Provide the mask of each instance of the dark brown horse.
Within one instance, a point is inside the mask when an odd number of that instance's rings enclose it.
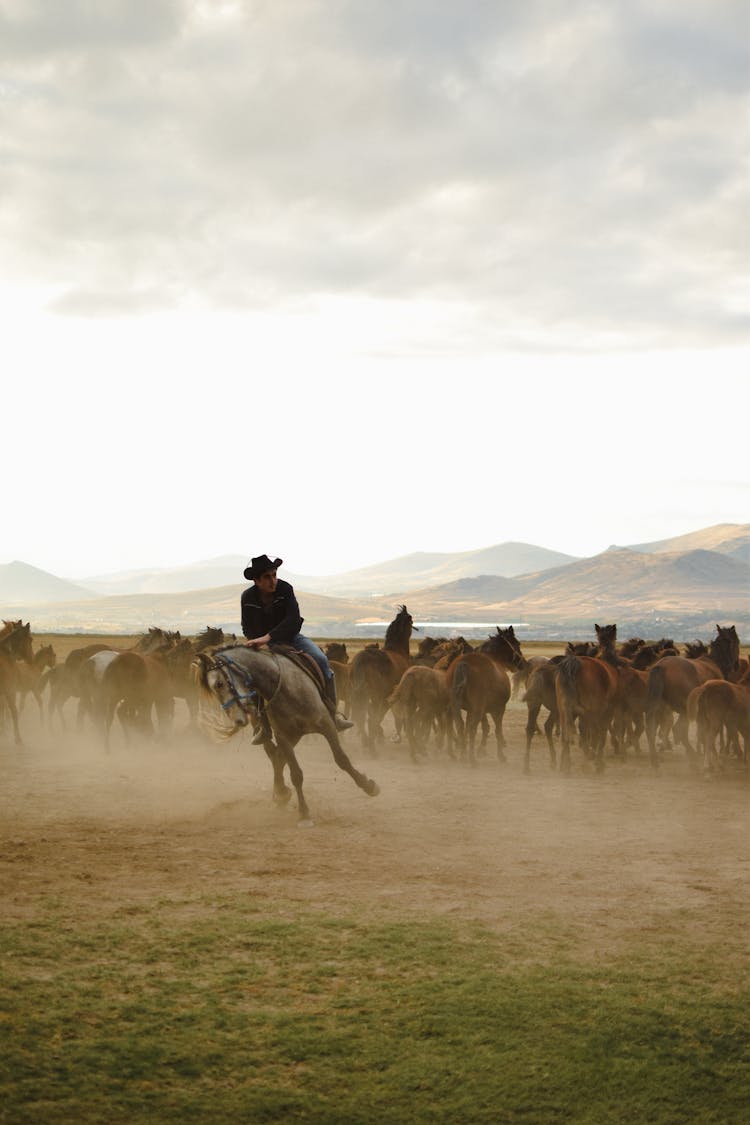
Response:
[[[389,624],[382,649],[368,647],[356,654],[351,664],[350,683],[350,701],[353,719],[357,726],[361,744],[375,756],[377,743],[383,739],[381,723],[388,709],[388,699],[410,662],[409,644],[414,621],[403,604],[393,621]]]
[[[19,727],[16,694],[19,686],[18,661],[30,663],[32,659],[32,643],[30,623],[23,624],[22,620],[17,621],[4,621],[0,634],[0,701],[4,700],[12,721],[16,745],[23,745]]]
[[[505,761],[505,743],[502,724],[511,689],[508,671],[520,668],[525,662],[512,626],[506,629],[496,628],[496,632],[477,650],[455,657],[447,671],[447,681],[451,699],[451,717],[457,743],[471,764],[476,764],[475,743],[478,726],[487,714],[494,722],[498,760]],[[463,712],[467,712],[464,723]]]
[[[109,749],[111,726],[116,712],[127,739],[132,731],[153,736],[152,710],[156,712],[160,735],[165,735],[170,727],[174,711],[173,688],[164,656],[139,653],[131,650],[115,654],[104,666],[94,700],[94,713],[102,725],[106,749]]]
[[[656,742],[656,728],[664,705],[677,715],[674,730],[675,739],[680,741],[686,748],[689,762],[694,763],[694,751],[689,739],[689,722],[687,714],[687,701],[692,689],[712,679],[730,679],[736,675],[739,664],[739,639],[734,625],[723,627],[716,625],[717,633],[705,652],[693,647],[691,651],[698,653],[694,656],[665,656],[651,667],[648,677],[648,694],[646,706],[646,728],[651,764],[655,769],[658,765]]]

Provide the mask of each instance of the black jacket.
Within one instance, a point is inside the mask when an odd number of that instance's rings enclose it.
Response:
[[[269,633],[272,642],[289,644],[300,631],[303,621],[292,585],[279,578],[271,605],[267,608],[262,605],[258,588],[254,585],[244,590],[241,596],[241,619],[243,635],[249,640]]]

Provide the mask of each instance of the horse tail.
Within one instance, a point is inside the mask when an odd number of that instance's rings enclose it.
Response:
[[[351,666],[349,688],[350,692],[349,703],[352,719],[361,727],[364,723],[369,697],[369,682],[372,659],[372,653],[377,650],[364,649],[355,656]]]
[[[469,668],[465,661],[461,661],[456,667],[452,680],[451,691],[451,697],[454,711],[457,713],[463,710],[467,710],[467,692],[469,677]]]
[[[574,722],[578,701],[578,679],[581,667],[581,660],[577,655],[569,654],[559,663],[555,676],[555,692],[560,718],[566,729]]]
[[[647,695],[645,708],[646,712],[654,711],[663,700],[665,683],[664,676],[664,668],[659,662],[649,669],[647,688]]]

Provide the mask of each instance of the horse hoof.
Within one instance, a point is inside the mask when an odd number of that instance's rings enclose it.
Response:
[[[297,823],[297,828],[310,828],[314,827],[314,821],[310,818],[301,818]]]
[[[376,782],[371,780],[368,784],[365,791],[368,795],[372,797],[376,796],[380,794],[380,788]]]

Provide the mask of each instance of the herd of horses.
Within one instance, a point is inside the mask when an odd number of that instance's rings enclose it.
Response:
[[[227,639],[221,628],[209,627],[195,638],[183,638],[180,634],[153,627],[137,639],[131,648],[122,650],[103,642],[94,643],[72,650],[62,663],[58,663],[52,645],[44,645],[34,652],[30,624],[20,621],[4,621],[0,636],[0,702],[11,717],[16,744],[23,745],[18,715],[28,694],[33,693],[44,721],[44,694],[48,695],[46,722],[65,730],[64,706],[71,698],[77,700],[77,725],[79,730],[88,718],[100,731],[105,745],[108,749],[113,721],[116,715],[127,739],[134,733],[154,734],[154,717],[160,734],[166,734],[173,721],[175,699],[182,698],[187,706],[191,723],[197,722],[198,692],[190,669],[195,656],[206,648],[226,643]]]
[[[616,625],[595,626],[596,642],[571,643],[561,656],[526,658],[512,626],[500,628],[476,649],[462,638],[424,638],[412,659],[409,652],[412,621],[404,606],[388,629],[383,647],[368,647],[355,656],[349,667],[346,695],[363,744],[373,751],[383,737],[382,718],[390,706],[398,735],[405,734],[415,762],[431,736],[451,755],[476,761],[476,737],[481,726],[484,745],[492,719],[498,757],[504,760],[503,716],[514,689],[527,705],[524,771],[529,773],[531,748],[542,709],[547,712],[544,728],[552,768],[558,766],[554,735],[560,739],[560,771],[571,771],[571,746],[575,739],[600,771],[608,738],[616,755],[624,755],[631,747],[639,754],[641,736],[645,734],[651,765],[656,768],[672,739],[684,747],[692,765],[700,752],[707,770],[720,769],[733,755],[747,766],[750,731],[750,673],[747,658],[740,658],[740,644],[735,626],[716,626],[716,637],[707,645],[701,642],[687,644],[683,654],[666,638],[651,644],[635,637],[618,646]],[[696,723],[696,747],[690,742],[690,722]]]
[[[574,741],[600,772],[608,739],[616,756],[639,750],[645,734],[650,762],[656,769],[664,750],[674,742],[683,746],[693,766],[701,754],[706,771],[723,770],[733,759],[746,768],[750,735],[750,672],[734,626],[719,626],[711,643],[689,643],[681,654],[667,638],[650,645],[636,637],[618,645],[616,625],[595,626],[596,641],[568,645],[566,652],[556,657],[525,656],[512,626],[500,628],[475,648],[463,638],[424,638],[411,654],[413,620],[402,605],[387,630],[383,644],[368,644],[350,660],[344,643],[331,641],[326,650],[337,679],[339,699],[350,710],[363,748],[374,758],[384,737],[383,720],[390,709],[397,741],[405,737],[415,763],[430,747],[475,764],[493,730],[498,759],[504,760],[503,718],[514,691],[527,705],[524,771],[529,773],[531,748],[542,710],[550,763],[561,770],[569,773]],[[153,626],[124,651],[102,642],[75,649],[59,665],[49,644],[34,651],[30,623],[6,620],[0,630],[0,719],[9,715],[16,743],[22,745],[19,712],[28,693],[33,695],[44,719],[44,692],[48,693],[47,722],[65,727],[64,704],[77,698],[77,723],[93,722],[108,749],[115,716],[126,736],[169,732],[176,699],[184,700],[192,724],[225,738],[251,724],[258,729],[259,706],[264,704],[272,733],[263,744],[274,769],[274,799],[285,802],[292,795],[283,778],[286,767],[296,792],[301,820],[309,819],[295,747],[302,735],[316,731],[327,739],[336,762],[369,796],[378,793],[377,784],[355,768],[345,752],[315,676],[290,651],[253,650],[212,626],[192,639]],[[695,726],[695,746],[690,740],[690,724]]]

